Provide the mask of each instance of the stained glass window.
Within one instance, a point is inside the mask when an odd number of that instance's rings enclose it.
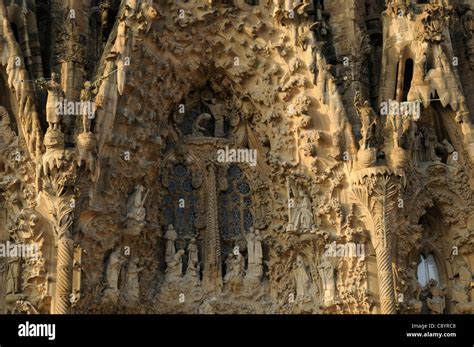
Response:
[[[252,204],[251,188],[246,179],[244,172],[236,165],[231,165],[227,171],[228,189],[220,194],[219,199],[219,219],[221,234],[224,241],[231,241],[236,237],[246,232],[253,224],[254,217],[251,210]]]
[[[190,170],[183,164],[176,164],[172,169],[169,175],[167,192],[163,200],[163,219],[167,225],[172,224],[180,238],[188,238],[195,235],[194,224],[196,199],[196,195],[192,185],[192,178]]]

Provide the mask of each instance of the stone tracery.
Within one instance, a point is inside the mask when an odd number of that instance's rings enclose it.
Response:
[[[337,2],[299,2],[293,7],[288,2],[240,1],[203,4],[164,2],[159,7],[151,1],[100,4],[92,37],[86,37],[89,19],[67,20],[70,8],[59,6],[50,14],[58,20],[51,30],[54,44],[36,57],[17,42],[19,35],[28,39],[35,48],[46,42],[46,27],[36,28],[33,19],[18,31],[16,4],[1,0],[0,15],[11,20],[1,22],[2,81],[0,147],[2,207],[0,240],[40,244],[41,254],[39,261],[12,260],[0,266],[7,292],[0,291],[0,312],[220,312],[407,313],[411,312],[462,313],[473,312],[472,185],[472,127],[470,86],[460,74],[472,69],[470,7],[460,4],[455,12],[449,6],[388,1],[386,10],[376,2],[368,7],[355,0],[359,28],[338,28],[349,16],[341,13]],[[53,110],[54,100],[61,97],[96,103],[93,117],[59,117]],[[407,103],[421,101],[420,118],[382,113],[376,103],[390,99]],[[416,272],[422,251],[427,258],[434,249],[440,277],[422,284]],[[366,258],[324,254],[331,242],[341,245],[360,244],[366,248]],[[256,151],[255,165],[229,157],[226,163],[218,160],[218,150]],[[336,34],[345,29],[362,51],[353,55]],[[378,55],[381,81],[363,72]],[[39,84],[50,85],[46,103],[36,95]],[[453,29],[464,33],[465,46],[450,40]],[[445,18],[458,16],[459,29],[449,27]],[[456,65],[450,63],[461,48],[465,54]],[[88,5],[76,2],[77,10],[89,11]],[[53,61],[45,61],[46,50],[51,48]],[[382,17],[383,33],[374,21]],[[89,53],[84,40],[94,43]]]

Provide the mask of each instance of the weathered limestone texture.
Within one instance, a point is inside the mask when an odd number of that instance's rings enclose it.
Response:
[[[0,1],[0,313],[330,313],[339,314],[474,313],[474,2],[470,0],[186,0],[68,0]],[[28,256],[4,251],[11,244],[31,247],[35,254]]]

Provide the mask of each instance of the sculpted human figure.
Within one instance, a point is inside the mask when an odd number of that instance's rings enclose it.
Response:
[[[231,291],[237,291],[238,287],[242,282],[244,274],[245,268],[245,260],[240,252],[236,253],[238,254],[233,254],[230,264],[231,270],[228,277],[226,278],[225,283],[228,283]]]
[[[354,104],[359,115],[361,122],[361,132],[362,138],[360,141],[360,148],[366,149],[371,148],[375,146],[377,142],[377,116],[367,100],[363,100],[360,92],[356,92],[354,99]]]
[[[46,108],[46,116],[48,124],[50,129],[60,130],[61,115],[58,109],[59,109],[58,105],[61,105],[63,100],[63,92],[60,84],[59,75],[56,73],[51,73],[51,80],[47,81],[39,81],[40,86],[47,90],[48,94]]]
[[[440,159],[436,154],[435,149],[438,142],[437,143],[437,138],[434,129],[427,127],[422,127],[425,142],[424,145],[426,149],[426,159],[429,161],[440,161]]]
[[[229,279],[231,275],[233,259],[234,257],[233,253],[229,253],[225,261],[225,271],[226,271],[223,279],[224,283],[228,282]]]
[[[263,273],[263,261],[262,242],[263,238],[260,234],[259,230],[254,231],[252,226],[249,231],[246,235],[248,259],[247,277],[252,278],[260,278]]]
[[[81,101],[81,111],[83,128],[83,132],[86,133],[90,132],[91,119],[92,119],[94,115],[94,111],[92,105],[92,86],[89,80],[84,83],[84,88],[82,89],[80,97]]]
[[[164,236],[164,237],[166,241],[165,260],[166,263],[169,263],[173,261],[173,258],[176,252],[175,247],[175,239],[176,241],[178,235],[177,234],[173,226],[170,223]]]
[[[424,162],[424,157],[423,152],[424,154],[424,137],[422,132],[420,131],[416,131],[415,133],[414,148],[413,156],[415,166],[418,166],[423,160]]]
[[[101,16],[101,24],[103,32],[105,30],[106,30],[108,23],[109,18],[109,14],[110,4],[102,2],[99,5],[100,12]]]
[[[145,201],[149,192],[149,189],[143,197],[144,187],[141,185],[137,185],[133,194],[129,198],[127,205],[127,218],[134,219],[138,221],[144,221],[146,216],[146,210],[144,206]]]
[[[139,262],[139,258],[135,258],[130,261],[128,267],[126,276],[125,291],[125,295],[128,300],[135,302],[139,301],[140,290],[139,289],[139,273],[145,268],[138,266]]]
[[[176,253],[171,261],[167,263],[166,275],[171,278],[174,277],[182,277],[183,270],[182,268],[183,262],[182,258],[185,252],[182,248],[176,252]]]
[[[106,273],[107,285],[107,289],[114,291],[118,291],[118,280],[122,265],[125,261],[125,259],[121,252],[120,248],[118,248],[113,252],[111,254],[108,263]]]
[[[320,275],[322,283],[323,295],[323,302],[325,305],[330,304],[334,301],[336,291],[334,273],[334,268],[330,261],[325,257],[323,257],[321,262],[318,266],[318,271]]]
[[[200,266],[199,268],[198,249],[198,245],[194,236],[189,242],[187,249],[188,255],[186,273],[185,277],[193,283],[199,284],[199,272]]]
[[[435,280],[431,280],[428,285],[430,289],[431,297],[427,298],[427,304],[433,314],[441,314],[443,313],[445,308],[446,308],[446,302],[441,288],[439,288],[437,283]]]
[[[313,216],[311,202],[309,198],[305,192],[302,189],[299,193],[299,201],[295,209],[295,212],[293,216],[292,225],[295,230],[299,231],[304,232],[311,229],[313,222]]]
[[[188,247],[187,245],[188,257],[188,264],[191,263],[195,265],[197,265],[198,261],[198,246],[196,240],[197,239],[193,237],[189,242]]]
[[[296,261],[296,266],[294,272],[294,276],[296,284],[296,302],[305,302],[309,300],[309,295],[310,279],[305,266],[304,261],[301,255],[298,255]]]
[[[417,278],[416,273],[413,267],[409,267],[406,272],[407,274],[407,279],[408,283],[409,293],[411,295],[417,300],[419,300],[420,295],[422,291],[422,287]],[[412,266],[417,266],[417,263],[413,263]]]
[[[18,257],[11,257],[8,259],[7,274],[7,281],[6,294],[15,294],[19,292],[20,290],[20,265],[21,259]]]
[[[223,102],[216,99],[217,98],[212,98],[210,103],[205,103],[209,108],[215,120],[215,127],[214,136],[217,137],[224,137],[225,134],[224,129],[224,124],[226,112],[226,108],[224,103]]]

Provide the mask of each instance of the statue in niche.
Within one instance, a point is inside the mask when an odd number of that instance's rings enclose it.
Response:
[[[420,295],[422,291],[422,287],[417,278],[416,272],[417,262],[413,262],[406,270],[402,271],[402,279],[401,283],[403,286],[403,288],[400,292],[407,294],[408,298],[407,304],[409,309],[414,313],[421,313],[423,305],[422,301],[420,299]]]
[[[183,262],[182,258],[185,252],[183,249],[179,249],[174,255],[171,261],[167,262],[166,277],[169,279],[178,278],[182,277],[183,271]]]
[[[254,227],[250,227],[249,231],[245,237],[247,242],[248,262],[247,275],[246,273],[247,278],[255,278],[260,279],[263,274],[263,259],[262,244],[263,238],[260,234],[260,232],[258,229],[254,231]]]
[[[205,104],[210,110],[215,119],[215,126],[214,137],[223,137],[225,136],[224,125],[225,117],[227,112],[225,103],[216,99],[217,98],[212,98],[210,103],[204,102]]]
[[[226,272],[223,279],[224,283],[227,282],[230,276],[232,267],[232,264],[234,256],[232,252],[230,253],[229,253],[225,261],[225,268]]]
[[[92,86],[90,81],[86,81],[80,95],[81,105],[82,121],[83,129],[83,133],[89,133],[90,131],[91,121],[94,117],[94,112],[92,104]]]
[[[6,294],[15,294],[20,292],[21,288],[20,279],[20,275],[21,259],[18,257],[9,257],[7,265],[7,279]]]
[[[407,102],[415,101],[418,99],[425,99],[429,92],[429,87],[425,80],[425,68],[427,57],[428,48],[429,46],[427,42],[422,42],[417,46],[414,65],[413,75],[410,89],[407,96]],[[425,100],[424,105],[428,107],[428,103]]]
[[[323,294],[322,302],[324,306],[330,305],[334,302],[336,291],[334,271],[334,267],[333,266],[327,257],[323,257],[321,262],[318,266],[318,271],[321,278]]]
[[[166,241],[165,260],[166,263],[169,263],[173,261],[174,256],[176,252],[175,247],[175,239],[176,241],[178,235],[177,234],[173,226],[174,225],[169,224],[168,227],[164,237]]]
[[[367,100],[363,100],[361,95],[359,91],[357,91],[354,98],[354,105],[360,118],[361,122],[361,131],[362,138],[359,143],[360,147],[364,149],[372,148],[377,146],[377,130],[378,126],[377,121],[377,116]]]
[[[202,137],[206,136],[206,132],[207,130],[203,124],[213,118],[212,117],[209,113],[201,113],[195,120],[192,126],[192,136],[195,137]]]
[[[129,198],[127,205],[127,218],[132,219],[139,221],[144,221],[146,216],[146,209],[144,208],[144,204],[149,193],[148,189],[143,197],[144,187],[141,185],[137,185],[133,194]]]
[[[189,242],[188,247],[187,245],[188,256],[186,273],[186,277],[192,282],[196,284],[200,283],[199,282],[199,270],[198,249],[198,245],[196,241],[196,238],[193,237]]]
[[[139,273],[145,268],[138,266],[139,262],[139,258],[135,258],[130,261],[128,267],[126,276],[125,289],[124,287],[125,293],[125,298],[129,301],[134,302],[138,302],[140,293],[139,288]]]
[[[296,284],[296,302],[308,302],[310,299],[310,278],[307,272],[302,255],[298,255],[296,261],[296,266],[294,270],[294,276]]]
[[[299,231],[304,232],[311,230],[313,223],[313,216],[311,203],[310,199],[304,190],[299,190],[299,201],[296,205],[294,209],[294,213],[289,226],[289,230]]]
[[[424,140],[425,156],[426,161],[440,161],[440,159],[436,154],[435,150],[438,143],[436,135],[434,129],[427,127],[423,126],[422,125],[421,130],[423,133]]]
[[[426,301],[428,306],[432,313],[433,314],[443,314],[446,307],[446,304],[445,299],[442,288],[438,287],[438,285],[437,281],[432,279],[428,284],[429,291],[432,297],[428,297]]]
[[[138,236],[143,229],[145,225],[146,211],[144,204],[149,193],[149,189],[144,195],[144,190],[145,188],[141,185],[136,185],[135,190],[129,198],[127,202],[127,227],[126,234]]]
[[[100,2],[99,7],[100,11],[101,25],[103,33],[104,39],[105,37],[105,32],[107,28],[109,19],[109,14],[110,4],[106,2]]]
[[[413,156],[415,166],[418,166],[424,159],[424,142],[425,142],[423,134],[420,130],[415,132],[414,151],[414,158]]]
[[[414,269],[418,264],[417,262],[413,262],[412,265],[414,267],[410,267],[406,270],[407,276],[408,286],[409,290],[409,294],[411,295],[418,301],[420,297],[420,295],[422,291],[422,287],[417,278],[416,273]]]
[[[196,266],[199,261],[198,258],[198,247],[197,243],[196,238],[193,237],[189,242],[188,247],[187,245],[188,257],[188,264],[191,263],[195,264]]]
[[[48,94],[46,108],[46,116],[49,128],[53,130],[60,130],[61,115],[58,111],[58,105],[61,105],[63,101],[63,93],[60,82],[58,73],[52,73],[49,81],[43,79],[43,80],[38,81],[39,87],[47,90]]]
[[[235,253],[230,253],[226,261],[226,273],[224,277],[224,283],[228,284],[231,291],[236,291],[242,282],[244,274],[245,262],[244,258],[240,252],[233,252]]]
[[[122,254],[120,248],[118,248],[110,254],[109,260],[107,266],[106,274],[107,286],[107,292],[114,293],[118,293],[118,281],[122,265],[126,260]]]

